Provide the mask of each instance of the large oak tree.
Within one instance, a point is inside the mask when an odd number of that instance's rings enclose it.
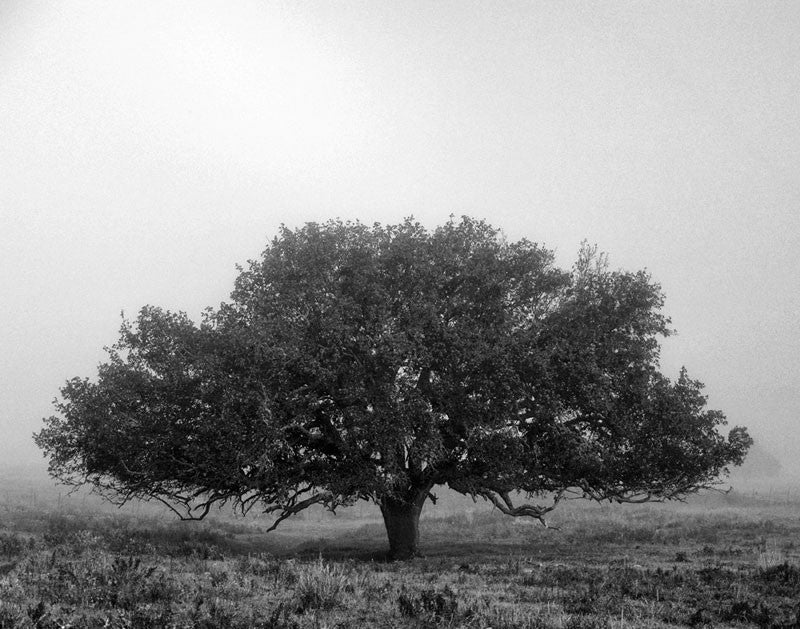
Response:
[[[571,271],[556,268],[552,252],[526,240],[510,242],[485,222],[463,217],[430,232],[411,219],[393,227],[336,221],[282,230],[259,258],[241,271],[229,302],[207,312],[198,326],[185,315],[145,306],[134,322],[127,322],[95,380],[74,378],[63,387],[57,413],[34,438],[50,459],[50,473],[66,483],[91,485],[115,500],[159,498],[185,517],[203,517],[214,504],[230,503],[246,511],[254,505],[276,515],[276,523],[316,503],[332,509],[363,499],[375,502],[382,510],[392,556],[403,559],[417,552],[419,515],[436,484],[489,501],[506,514],[542,519],[564,495],[625,502],[676,498],[714,485],[730,465],[740,464],[752,440],[742,427],[720,435],[724,414],[707,408],[701,384],[682,372],[674,383],[658,371],[659,338],[669,334],[669,320],[661,313],[662,293],[646,272],[612,272],[603,257],[585,246]]]

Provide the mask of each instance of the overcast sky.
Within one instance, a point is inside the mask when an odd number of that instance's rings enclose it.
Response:
[[[673,378],[682,364],[707,385],[711,406],[725,410],[731,422],[744,425],[787,462],[800,447],[800,3],[794,2],[397,2],[144,2],[0,0],[0,461],[43,460],[30,439],[67,377],[94,375],[105,346],[115,342],[122,310],[133,316],[144,303],[184,310],[193,316],[227,298],[239,264],[258,256],[279,226],[336,217],[393,223],[411,214],[432,228],[454,213],[486,218],[513,239],[525,237],[556,249],[561,265],[570,266],[584,238],[609,253],[612,267],[649,270],[667,292],[666,308],[679,334],[664,344],[663,370]]]

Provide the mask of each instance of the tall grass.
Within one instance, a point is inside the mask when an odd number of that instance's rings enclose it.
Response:
[[[360,524],[307,520],[288,523],[290,531],[265,537],[260,520],[220,519],[189,526],[154,516],[138,518],[128,513],[0,508],[0,627],[43,628],[67,627],[272,627],[297,629],[353,626],[577,629],[595,627],[672,627],[708,624],[719,626],[792,626],[800,586],[800,549],[800,507],[717,502],[620,508],[572,503],[552,519],[561,530],[548,530],[524,520],[508,518],[490,510],[448,514],[422,520],[423,558],[404,563],[389,563],[365,550],[385,547],[385,533],[379,520]],[[297,551],[304,543],[309,549],[323,543],[330,549],[325,555]]]

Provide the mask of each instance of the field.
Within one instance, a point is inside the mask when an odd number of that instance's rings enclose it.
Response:
[[[485,506],[447,500],[425,511],[421,527],[423,557],[402,564],[385,561],[385,533],[374,509],[359,506],[334,516],[317,510],[285,524],[274,533],[263,533],[271,521],[258,517],[238,518],[221,513],[202,523],[181,523],[155,508],[138,506],[115,510],[91,498],[34,490],[6,482],[6,494],[0,493],[0,628],[115,627],[297,628],[392,627],[549,628],[582,629],[609,627],[800,627],[800,502],[787,492],[710,494],[679,504],[626,506],[569,503],[552,515],[557,531],[500,515]]]

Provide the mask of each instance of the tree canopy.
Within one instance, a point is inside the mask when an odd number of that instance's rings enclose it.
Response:
[[[464,217],[429,231],[412,219],[390,226],[333,221],[280,231],[260,257],[241,270],[229,301],[207,311],[198,325],[187,316],[147,305],[134,321],[124,321],[119,339],[94,379],[74,378],[65,385],[55,414],[34,438],[50,459],[50,473],[65,483],[90,484],[115,501],[158,498],[186,518],[203,517],[213,505],[229,503],[245,511],[254,506],[275,514],[277,523],[317,502],[332,509],[364,499],[381,506],[393,556],[406,557],[417,552],[419,512],[437,484],[489,501],[506,514],[541,519],[566,495],[624,502],[673,499],[712,486],[744,457],[752,439],[742,427],[721,435],[724,413],[707,409],[701,384],[682,371],[674,383],[659,371],[659,339],[670,333],[661,290],[646,272],[611,271],[605,257],[585,245],[571,271],[556,268],[553,252],[526,240],[511,242],[488,223]]]

